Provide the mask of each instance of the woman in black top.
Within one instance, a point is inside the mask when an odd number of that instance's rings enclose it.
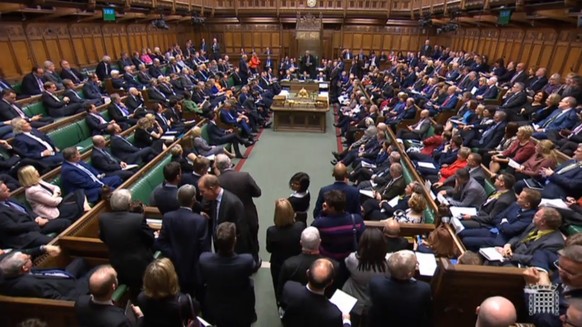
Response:
[[[529,121],[532,115],[533,114],[546,106],[545,103],[547,96],[544,92],[540,91],[535,94],[531,103],[526,103],[522,109],[521,107],[520,113],[521,117],[520,120],[527,120]]]
[[[162,152],[165,147],[164,142],[161,138],[163,135],[163,130],[155,120],[152,115],[148,114],[147,116],[138,120],[137,127],[134,137],[134,143],[136,147],[143,148],[149,147],[153,148],[156,153],[156,155]],[[148,117],[151,116],[152,118]]]
[[[309,208],[310,204],[310,194],[308,190],[310,183],[310,178],[306,173],[302,172],[298,172],[293,175],[290,180],[289,183],[290,188],[295,192],[289,196],[288,199],[292,206],[295,213],[295,221],[301,221],[306,224],[307,216],[307,212]]]
[[[143,327],[165,327],[200,326],[196,318],[199,306],[197,302],[191,298],[189,294],[184,294],[180,292],[177,275],[173,263],[167,258],[163,258],[150,263],[145,272],[143,280],[143,290],[138,296],[137,300],[139,307],[144,314]],[[193,324],[187,325],[191,320]]]
[[[306,227],[305,223],[294,220],[294,212],[290,202],[286,199],[282,198],[276,201],[275,206],[274,221],[275,225],[268,228],[266,234],[266,246],[267,250],[271,255],[270,262],[272,279],[275,290],[278,283],[280,270],[285,260],[301,253],[301,248],[300,241],[302,232]]]

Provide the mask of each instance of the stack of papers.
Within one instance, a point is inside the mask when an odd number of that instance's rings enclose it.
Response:
[[[121,170],[130,170],[139,166],[136,164],[127,164],[129,165],[125,165],[127,166]]]
[[[424,253],[416,252],[415,254],[418,262],[419,268],[419,274],[422,276],[433,276],[437,266],[435,255],[431,253]]]
[[[477,213],[477,209],[473,207],[461,207],[451,206],[450,209],[452,216],[458,218],[462,217],[463,215],[467,214],[471,216],[475,216]]]
[[[487,260],[492,261],[502,261],[502,263],[505,259],[496,249],[495,247],[489,247],[487,248],[483,248],[479,249],[479,253],[484,256]]]
[[[432,169],[436,169],[435,165],[433,163],[429,162],[419,162],[421,161],[417,162],[417,165],[420,167]]]
[[[437,196],[437,200],[438,200],[440,204],[448,206],[449,205],[449,201],[441,194],[439,193]]]
[[[371,198],[374,198],[374,191],[370,190],[365,190],[361,189],[360,191],[359,189],[360,194],[364,195]]]
[[[509,164],[508,162],[509,167],[511,167],[515,169],[519,168],[520,166],[521,168],[521,165],[512,159],[509,159]]]
[[[349,314],[355,305],[357,301],[357,299],[339,289],[338,290],[337,289],[331,298],[330,297],[330,302],[337,306],[340,311],[344,314]]]

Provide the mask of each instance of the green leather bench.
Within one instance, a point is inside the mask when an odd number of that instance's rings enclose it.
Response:
[[[136,183],[129,188],[132,194],[132,199],[141,201],[146,205],[149,201],[150,196],[155,188],[162,183],[164,179],[163,174],[163,168],[167,163],[171,162],[171,156],[169,155],[163,159],[154,167],[150,170]]]
[[[35,102],[30,104],[23,109],[24,112],[29,116],[42,115],[46,117],[50,116],[49,115],[42,102],[38,101],[40,102]]]
[[[48,133],[48,135],[53,141],[55,145],[61,149],[72,146],[76,146],[82,154],[83,153],[91,149],[93,145],[92,142],[92,135],[89,127],[84,119],[57,129]],[[109,113],[105,111],[101,113],[105,120],[110,121]]]

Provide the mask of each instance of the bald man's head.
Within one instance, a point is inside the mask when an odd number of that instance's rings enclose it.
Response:
[[[334,179],[337,181],[344,181],[347,177],[348,179],[348,172],[347,167],[342,163],[340,162],[335,165],[332,176],[336,178]]]
[[[89,290],[95,299],[105,301],[109,301],[118,284],[117,278],[117,274],[113,267],[109,265],[105,265],[98,268],[91,275],[89,279]]]
[[[477,317],[476,327],[506,327],[516,322],[517,318],[516,310],[512,302],[503,297],[496,296],[485,299],[477,309],[478,319]]]
[[[388,219],[384,222],[383,231],[383,232],[386,237],[393,238],[398,237],[400,233],[400,226],[397,220],[393,219]]]
[[[333,281],[334,275],[334,267],[332,263],[329,259],[322,258],[317,260],[313,262],[310,268],[307,272],[308,281],[309,285],[312,290],[317,291],[323,292]]]

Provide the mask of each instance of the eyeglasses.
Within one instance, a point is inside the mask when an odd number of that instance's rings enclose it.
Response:
[[[581,277],[582,276],[582,272],[574,273],[568,271],[563,269],[564,268],[560,267],[559,260],[557,260],[553,262],[554,267],[556,267],[559,271],[564,273],[568,275],[573,278]],[[578,326],[581,327],[582,327],[582,326]]]

